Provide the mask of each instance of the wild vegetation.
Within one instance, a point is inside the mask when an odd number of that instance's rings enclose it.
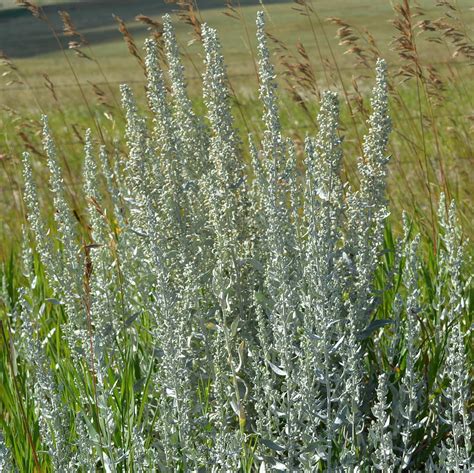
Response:
[[[431,471],[469,471],[471,464],[469,350],[471,315],[469,264],[454,201],[449,203],[442,194],[434,220],[435,240],[422,242],[419,224],[404,215],[402,236],[394,237],[386,192],[389,155],[387,150],[392,124],[388,103],[390,84],[385,61],[377,58],[366,133],[361,138],[361,156],[357,161],[358,186],[350,185],[343,177],[338,93],[322,91],[316,136],[305,138],[303,159],[298,156],[298,143],[284,135],[276,92],[275,72],[270,59],[263,13],[257,14],[257,61],[262,134],[243,137],[235,126],[229,85],[217,32],[207,24],[200,25],[204,52],[203,113],[195,113],[187,89],[179,48],[170,18],[165,16],[159,40],[146,40],[143,62],[147,80],[147,100],[151,117],[140,110],[129,86],[121,85],[121,105],[126,123],[122,141],[111,154],[98,131],[87,130],[84,140],[83,194],[87,209],[78,222],[70,203],[56,145],[46,115],[42,119],[42,151],[47,157],[48,186],[54,209],[54,222],[38,193],[39,164],[30,151],[23,154],[24,201],[28,224],[23,227],[21,264],[12,258],[4,270],[2,284],[2,344],[0,368],[1,462],[4,471]],[[166,58],[168,74],[163,73],[161,54]]]

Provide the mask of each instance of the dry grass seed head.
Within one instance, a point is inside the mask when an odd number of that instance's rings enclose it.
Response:
[[[123,37],[128,49],[129,53],[136,58],[142,69],[146,72],[145,64],[140,54],[133,37],[128,30],[124,21],[118,16],[114,14],[114,18],[118,24],[118,28]]]
[[[172,3],[177,5],[178,9],[176,12],[179,20],[192,27],[194,31],[196,37],[200,42],[202,39],[202,25],[201,21],[198,17],[199,12],[196,4],[194,0],[164,0],[168,3]]]
[[[36,17],[42,20],[46,20],[46,17],[41,7],[35,4],[34,2],[26,0],[24,1],[20,0],[16,0],[16,4],[21,7],[24,8],[29,11]]]
[[[163,25],[162,23],[147,16],[142,14],[135,16],[135,20],[147,26],[147,29],[151,34],[155,41],[155,44],[157,48],[159,58],[162,63],[166,64],[166,55],[164,50],[163,35]]]

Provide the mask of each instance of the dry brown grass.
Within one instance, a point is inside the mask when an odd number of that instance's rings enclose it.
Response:
[[[126,44],[129,52],[138,62],[143,71],[146,72],[145,64],[139,52],[139,50],[132,35],[129,31],[124,21],[118,16],[114,15],[114,18],[118,25],[118,28],[123,37]]]

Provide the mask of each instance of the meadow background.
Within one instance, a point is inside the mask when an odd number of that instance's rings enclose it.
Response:
[[[433,216],[440,190],[456,199],[466,235],[473,235],[472,172],[474,162],[471,138],[474,125],[473,116],[472,31],[474,12],[470,0],[407,2],[404,14],[404,2],[335,0],[321,0],[313,2],[267,2],[263,7],[268,16],[268,33],[280,84],[279,90],[284,126],[290,136],[301,143],[306,135],[316,131],[315,117],[321,89],[337,90],[342,99],[343,131],[347,155],[344,165],[346,180],[353,180],[355,157],[360,154],[361,138],[366,130],[364,120],[353,118],[360,112],[367,119],[367,95],[373,76],[374,61],[379,55],[387,59],[393,88],[391,113],[395,124],[389,150],[393,157],[389,177],[389,197],[397,218],[402,208],[416,216],[423,229],[433,239],[436,233]],[[150,35],[160,35],[160,14],[174,11],[178,19],[176,27],[190,89],[197,111],[202,110],[200,91],[202,87],[202,48],[199,38],[200,25],[205,22],[213,25],[220,33],[232,89],[237,126],[244,134],[261,132],[258,118],[261,112],[255,97],[258,83],[255,65],[254,14],[260,6],[257,2],[228,2],[211,1],[171,3],[151,1],[38,2],[43,8],[40,19],[11,1],[2,1],[0,13],[0,49],[3,55],[0,103],[0,199],[2,254],[9,253],[12,242],[18,242],[22,212],[20,195],[19,158],[25,147],[33,151],[38,161],[45,160],[39,145],[40,113],[49,115],[67,173],[66,179],[76,210],[80,213],[80,197],[75,191],[81,184],[78,180],[85,128],[94,122],[109,150],[123,128],[123,115],[118,104],[118,88],[120,83],[130,83],[144,107],[144,78],[141,60],[143,40]],[[75,31],[66,30],[60,11],[68,12]],[[135,56],[129,53],[127,34],[136,49]]]

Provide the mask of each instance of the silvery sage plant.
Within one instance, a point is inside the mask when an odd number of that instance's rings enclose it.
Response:
[[[164,16],[163,44],[167,67],[161,61],[157,42],[145,41],[146,94],[150,115],[143,113],[129,86],[120,86],[126,123],[123,147],[97,147],[90,129],[85,135],[84,186],[86,226],[75,223],[48,119],[43,117],[43,145],[48,159],[49,181],[55,213],[52,224],[43,214],[35,182],[36,165],[28,153],[23,155],[24,197],[28,224],[24,231],[23,279],[16,291],[1,283],[12,354],[11,368],[20,409],[1,418],[0,464],[4,471],[206,472],[298,471],[470,471],[471,463],[467,316],[469,281],[463,268],[465,247],[453,204],[446,215],[444,196],[440,204],[440,239],[434,264],[427,264],[421,236],[412,237],[414,224],[405,217],[404,236],[396,244],[391,237],[386,190],[388,158],[386,149],[391,129],[385,61],[377,60],[370,116],[359,165],[360,186],[354,189],[342,180],[343,142],[339,134],[339,102],[334,90],[322,93],[316,137],[307,137],[302,152],[285,134],[280,118],[276,78],[267,44],[264,13],[256,15],[259,95],[262,106],[263,135],[243,139],[235,125],[227,75],[217,31],[205,24],[201,29],[204,54],[203,96],[206,113],[198,115],[187,91],[183,64],[170,16]],[[28,454],[20,456],[18,428],[26,433]],[[422,284],[422,278],[430,279],[429,291]]]

